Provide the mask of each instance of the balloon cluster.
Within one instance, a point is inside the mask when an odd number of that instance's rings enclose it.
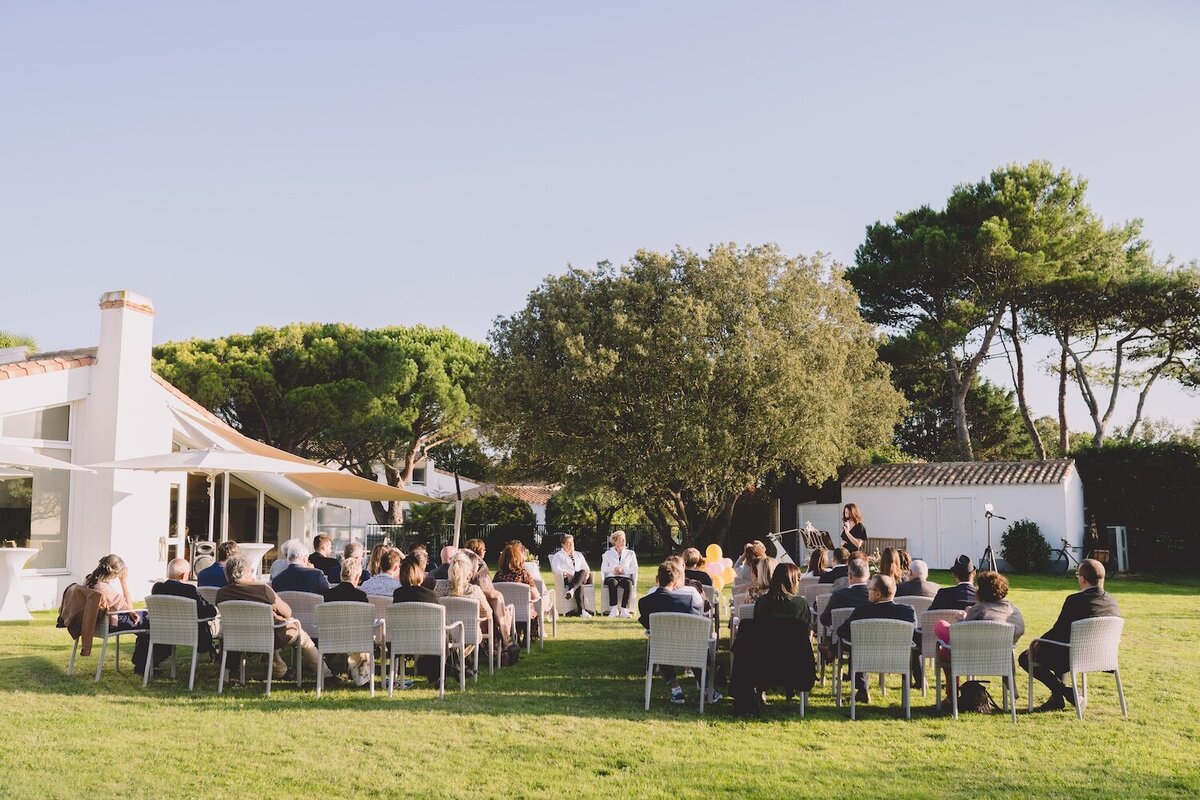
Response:
[[[704,570],[712,577],[714,589],[721,591],[726,583],[734,582],[735,576],[732,560],[723,556],[722,548],[715,543],[710,545],[706,548]]]

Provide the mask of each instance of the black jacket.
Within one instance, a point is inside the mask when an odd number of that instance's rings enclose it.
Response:
[[[319,569],[304,567],[297,564],[290,564],[271,580],[271,586],[276,592],[287,591],[293,591],[306,592],[323,595],[330,586],[325,574]]]
[[[832,584],[838,579],[847,576],[848,565],[837,565],[821,576],[818,582],[820,584]]]
[[[784,617],[759,618],[756,611],[756,617],[741,622],[731,650],[735,656],[729,690],[737,700],[734,710],[752,710],[757,704],[758,693],[769,688],[778,687],[791,694],[812,690],[815,680],[815,663],[809,636],[810,628],[804,620]]]
[[[1076,621],[1103,616],[1121,616],[1116,599],[1102,588],[1094,587],[1070,595],[1065,599],[1059,616],[1052,628],[1039,638],[1069,643],[1071,634],[1071,624]]]
[[[928,610],[965,610],[976,603],[976,590],[974,584],[960,583],[953,586],[940,589],[934,597]]]
[[[359,588],[348,582],[340,582],[324,592],[324,600],[327,602],[361,602],[366,603],[370,601],[367,595]]]
[[[848,586],[833,592],[829,602],[820,618],[821,624],[828,626],[832,624],[831,611],[841,608],[857,608],[869,604],[868,587],[866,583]]]
[[[887,619],[904,621],[916,625],[915,611],[913,607],[905,604],[900,604],[890,600],[876,603],[869,603],[854,610],[849,619],[840,626],[837,632],[839,638],[846,641],[851,641],[850,626],[853,621],[871,619]]]
[[[336,584],[341,580],[340,575],[341,563],[337,558],[325,556],[314,552],[308,559],[314,568],[318,569],[324,573],[330,585]]]
[[[430,589],[420,586],[402,586],[394,591],[393,598],[394,603],[414,602],[437,603],[438,601],[437,595]]]

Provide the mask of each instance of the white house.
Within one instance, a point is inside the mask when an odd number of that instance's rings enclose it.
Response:
[[[1037,523],[1048,542],[1056,548],[1064,538],[1074,546],[1082,546],[1084,534],[1084,507],[1082,483],[1071,458],[1042,461],[1000,462],[968,462],[870,465],[853,470],[842,480],[842,503],[856,503],[862,511],[869,536],[907,539],[909,553],[936,568],[948,568],[959,554],[967,554],[977,563],[987,544],[988,524],[984,504],[993,504],[995,514],[1008,520],[991,520],[991,543],[1000,561],[1000,538],[1010,521],[1025,518]],[[799,506],[802,518],[806,509],[818,510],[811,506]],[[830,528],[836,538],[841,526]]]
[[[81,465],[158,455],[175,450],[214,446],[296,458],[241,436],[151,371],[153,302],[130,291],[105,293],[100,302],[100,335],[98,347],[36,355],[10,350],[0,353],[0,443],[34,448],[37,452]],[[93,473],[44,470],[0,472],[0,538],[39,550],[20,576],[27,605],[34,610],[55,607],[67,584],[82,579],[107,553],[119,553],[128,564],[132,592],[149,591],[151,581],[163,578],[166,560],[186,551],[186,538],[208,539],[209,486],[205,475],[98,469]],[[285,477],[269,474],[224,476],[213,485],[216,525],[213,538],[278,545],[289,538],[308,538],[315,525],[314,501],[317,497],[396,498],[405,494],[345,473]]]

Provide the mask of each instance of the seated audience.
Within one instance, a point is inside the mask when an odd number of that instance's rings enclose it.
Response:
[[[216,596],[216,605],[232,600],[243,600],[271,605],[275,622],[284,624],[274,629],[276,650],[272,659],[272,672],[274,679],[295,680],[294,675],[277,651],[294,645],[300,648],[304,669],[315,675],[317,669],[324,669],[326,685],[338,685],[341,681],[321,662],[316,646],[293,617],[290,606],[280,598],[270,586],[256,581],[249,561],[241,556],[229,558],[226,565],[227,585],[219,590]]]
[[[369,574],[368,577],[378,574],[381,570],[381,562],[384,553],[391,549],[390,544],[385,543],[381,543],[374,546],[371,551],[370,557],[366,565],[366,570]],[[361,583],[366,583],[364,579]]]
[[[735,573],[735,583],[743,583],[747,584],[752,580],[756,573],[757,562],[766,557],[766,545],[759,540],[754,540],[747,543],[744,547],[742,555],[738,558],[734,565]]]
[[[602,583],[608,593],[608,599],[610,608],[609,616],[627,618],[631,616],[628,606],[636,579],[638,568],[636,555],[632,549],[626,547],[626,534],[622,529],[613,533],[610,538],[611,547],[603,554],[601,563]]]
[[[950,571],[959,582],[954,586],[940,589],[934,597],[929,610],[965,610],[976,602],[976,590],[974,585],[975,567],[968,555],[960,555]]]
[[[687,548],[682,552],[685,568],[685,580],[694,581],[704,586],[713,586],[712,576],[703,568],[704,559],[698,548]]]
[[[868,568],[869,575],[869,559],[867,554],[863,551],[855,551],[848,554],[849,563],[852,563],[857,560],[862,561]],[[849,583],[848,576],[844,576],[833,581],[832,586],[833,591],[845,588]]]
[[[911,578],[911,574],[910,570],[913,559],[906,549],[902,548],[898,550],[898,556],[902,580],[906,581]]]
[[[1065,599],[1059,615],[1052,628],[1038,638],[1070,644],[1072,622],[1097,617],[1121,617],[1117,600],[1104,589],[1106,573],[1102,562],[1089,558],[1081,562],[1077,576],[1080,591],[1070,595]],[[1038,707],[1038,711],[1061,710],[1067,703],[1076,704],[1074,692],[1063,683],[1062,677],[1070,668],[1068,647],[1037,641],[1033,646],[1034,666],[1031,675],[1050,690],[1051,697]],[[1019,663],[1024,670],[1030,671],[1030,649],[1019,656]]]
[[[824,584],[831,584],[840,578],[846,577],[847,573],[847,565],[849,558],[849,552],[844,548],[840,547],[832,550],[833,567],[820,576],[819,583]]]
[[[881,552],[879,565],[878,574],[890,576],[896,585],[900,584],[904,579],[902,576],[898,552],[895,548],[887,547]]]
[[[369,602],[368,595],[359,588],[360,579],[363,572],[361,564],[358,558],[352,557],[342,561],[339,566],[339,572],[340,582],[325,591],[323,599],[327,602]]]
[[[396,569],[399,586],[393,591],[393,603],[415,602],[434,603],[439,601],[434,591],[422,585],[425,578],[425,570],[418,555],[410,552],[403,560]]]
[[[533,579],[525,568],[525,551],[521,542],[511,542],[501,552],[495,575],[493,579],[495,583],[509,582],[526,584],[529,588],[531,600],[531,619],[536,618],[541,596]],[[517,622],[518,643],[524,644],[524,637],[531,635],[535,638],[539,635],[538,624],[531,624],[527,631],[525,623]]]
[[[227,541],[217,545],[216,554],[216,562],[198,573],[197,578],[198,587],[221,587],[226,584],[225,565],[229,558],[240,555],[241,551],[237,542]]]
[[[928,566],[925,561],[917,559],[910,563],[909,572],[910,576],[908,580],[904,581],[897,586],[897,596],[912,596],[933,598],[942,587],[938,584],[928,581]]]
[[[369,596],[392,596],[401,585],[399,578],[399,569],[403,558],[399,550],[390,547],[382,555],[378,572],[360,586],[361,590]]]
[[[362,569],[357,585],[369,579],[371,575],[365,564],[366,555],[364,546],[361,543],[352,541],[346,544],[343,550],[342,562],[352,559],[357,559],[362,567]]]
[[[313,541],[313,552],[309,557],[310,565],[325,574],[327,581],[330,585],[337,583],[340,577],[340,563],[337,558],[332,556],[332,538],[326,534],[318,534]]]
[[[829,551],[824,548],[817,548],[811,553],[808,564],[808,569],[801,578],[806,579],[819,580],[829,569]]]
[[[467,598],[475,601],[478,606],[479,625],[483,632],[489,632],[492,618],[492,608],[479,586],[471,583],[474,569],[470,557],[463,553],[455,553],[447,567],[447,583],[441,593],[442,596]],[[468,646],[464,655],[471,655],[473,646]]]
[[[271,578],[271,586],[276,591],[296,591],[322,594],[331,587],[324,572],[311,566],[307,549],[303,543],[297,540],[288,540],[279,548],[287,563],[286,567]]]
[[[128,570],[124,560],[114,554],[109,554],[100,559],[97,567],[85,577],[84,586],[97,591],[101,594],[100,611],[108,613],[110,631],[130,630],[145,627],[145,612],[132,610],[133,599],[127,584]]]
[[[661,612],[675,612],[703,616],[702,601],[695,591],[683,586],[683,570],[680,560],[669,559],[660,564],[656,577],[657,588],[640,599],[638,605],[641,623],[649,631],[650,619],[653,614]],[[660,665],[660,673],[670,686],[672,704],[682,704],[686,702],[683,691],[678,681],[676,668],[670,665]],[[721,697],[715,691],[711,702],[717,702]]]
[[[556,581],[561,581],[566,600],[575,604],[575,610],[567,612],[567,616],[578,616],[586,618],[591,616],[584,604],[585,591],[592,591],[592,576],[583,555],[574,548],[574,536],[567,534],[561,538],[560,549],[550,556],[549,562]]]
[[[178,558],[168,563],[167,580],[155,583],[151,590],[151,595],[168,595],[186,598],[195,601],[198,621],[198,652],[211,653],[213,649],[214,622],[218,614],[217,609],[199,594],[197,587],[187,582],[191,573],[191,566],[186,559]],[[147,651],[149,647],[149,635],[138,634],[132,658],[135,674],[141,676],[144,670]],[[152,669],[160,664],[172,654],[172,647],[167,645],[156,645],[153,654]]]
[[[432,574],[435,580],[447,580],[450,562],[457,551],[452,545],[446,545],[439,551],[440,562],[439,566],[435,568]]]
[[[912,606],[894,602],[895,590],[895,581],[889,576],[880,574],[873,577],[869,585],[869,602],[856,608],[847,621],[840,626],[837,632],[839,638],[844,642],[852,643],[851,632],[852,623],[859,620],[878,619],[899,620],[913,625],[913,643],[919,645],[920,641],[920,634],[916,629],[916,615]],[[855,673],[854,680],[857,703],[870,703],[870,697],[865,677],[862,673]],[[910,664],[913,682],[919,685],[923,684],[923,661],[914,647]]]
[[[1025,625],[1020,611],[1006,598],[1009,590],[1009,582],[1000,572],[984,571],[976,574],[977,594],[977,602],[967,609],[963,621],[996,621],[1010,624],[1014,626],[1013,641],[1014,646],[1024,633]],[[940,619],[936,624],[935,631],[937,638],[946,643],[953,643],[953,625]],[[947,698],[950,697],[949,673],[947,666],[943,666],[947,679]]]
[[[831,612],[840,608],[851,608],[856,609],[870,602],[867,583],[869,576],[868,562],[860,559],[854,559],[848,566],[848,585],[844,588],[836,590],[832,593],[829,602],[820,618],[821,624],[828,627],[832,625]]]
[[[802,620],[806,626],[811,626],[811,610],[804,598],[799,592],[800,570],[795,564],[779,563],[775,568],[768,591],[758,597],[754,604],[754,619],[785,618]]]
[[[506,603],[502,594],[495,589],[483,559],[473,550],[462,550],[461,553],[468,557],[472,565],[471,583],[479,587],[491,608],[497,629],[500,633],[502,646],[506,648],[510,645],[513,622]]]
[[[754,563],[747,594],[750,601],[754,601],[768,591],[774,570],[777,564],[775,559],[765,556]]]
[[[464,546],[466,550],[473,552],[478,556],[480,566],[478,567],[486,574],[491,574],[485,562],[486,550],[486,544],[484,540],[480,538],[472,538],[467,540]]]

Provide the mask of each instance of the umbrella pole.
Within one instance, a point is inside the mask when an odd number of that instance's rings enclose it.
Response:
[[[211,473],[206,473],[207,477],[209,506],[208,525],[208,541],[214,542],[214,517],[215,507],[214,484],[214,475]]]

